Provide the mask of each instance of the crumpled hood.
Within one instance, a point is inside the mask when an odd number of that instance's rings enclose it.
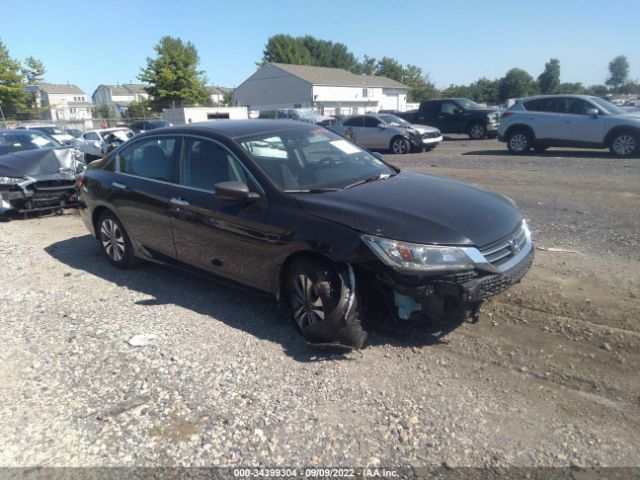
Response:
[[[82,169],[83,163],[81,154],[72,148],[68,147],[57,147],[20,151],[0,156],[0,176],[5,177],[30,177],[34,178],[38,176],[56,174],[61,171],[68,171],[74,174]]]
[[[441,177],[411,172],[401,172],[393,177],[360,185],[346,190],[316,194],[301,194],[295,195],[302,209],[309,214],[345,225],[364,233],[410,242],[452,245],[473,245],[481,247],[508,235],[517,227],[522,217],[516,206],[506,197],[464,183]]]
[[[418,124],[411,124],[410,128],[412,128],[422,134],[427,133],[435,133],[440,131],[436,128],[431,126]]]

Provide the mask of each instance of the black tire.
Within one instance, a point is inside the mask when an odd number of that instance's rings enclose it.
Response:
[[[468,126],[468,136],[473,140],[479,140],[483,139],[487,136],[487,132],[486,125],[480,122],[475,122]]]
[[[390,143],[390,150],[395,154],[405,154],[410,153],[411,149],[410,142],[405,138],[398,136],[392,139]]]
[[[544,152],[550,147],[541,145],[537,145],[533,147],[534,151],[540,153]]]
[[[130,269],[138,264],[138,260],[136,259],[131,241],[127,233],[118,218],[112,212],[106,211],[101,214],[97,224],[96,233],[103,252],[111,263],[118,268],[123,269]]]
[[[303,257],[297,259],[288,267],[284,280],[284,299],[289,308],[290,315],[308,343],[317,344],[336,344],[358,349],[362,347],[367,336],[359,322],[357,299],[347,268],[336,266],[327,261]]]
[[[520,129],[511,131],[508,135],[506,139],[507,147],[510,152],[514,154],[524,154],[528,152],[532,146],[532,141],[531,134],[525,130]]]
[[[629,157],[637,155],[640,151],[640,136],[637,132],[626,130],[615,133],[611,138],[609,144],[610,153],[616,157]]]

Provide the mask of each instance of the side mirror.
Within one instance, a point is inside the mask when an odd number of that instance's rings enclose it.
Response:
[[[382,123],[380,123],[376,126],[381,129],[386,129],[387,127],[387,125],[386,124],[381,122]]]
[[[591,116],[593,117],[597,117],[599,114],[599,110],[595,108],[589,108],[586,113]]]
[[[221,200],[242,201],[254,201],[260,198],[258,194],[250,191],[247,185],[241,182],[233,181],[221,182],[214,185],[214,192],[217,198]]]

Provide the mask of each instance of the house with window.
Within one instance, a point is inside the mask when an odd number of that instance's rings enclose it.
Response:
[[[230,88],[218,86],[212,86],[208,88],[212,106],[216,107],[224,105],[224,97],[228,94],[234,90]]]
[[[149,94],[143,89],[147,86],[143,84],[134,84],[131,83],[127,84],[108,85],[102,84],[98,86],[92,95],[92,100],[95,105],[109,105],[118,115],[122,115],[133,101],[145,103],[149,98]]]
[[[88,101],[87,96],[78,86],[71,84],[63,84],[41,83],[39,86],[39,96],[43,119],[55,121],[83,120],[92,118],[92,103]]]
[[[249,110],[274,111],[283,108],[312,108],[325,115],[345,115],[375,112],[382,110],[406,110],[408,87],[397,81],[381,76],[357,75],[342,69],[312,66],[274,63],[266,63],[234,90],[234,105],[246,106]]]

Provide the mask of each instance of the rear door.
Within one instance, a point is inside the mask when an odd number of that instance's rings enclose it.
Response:
[[[389,141],[387,141],[387,137],[388,133],[386,129],[379,127],[379,123],[385,123],[375,117],[367,114],[364,118],[364,124],[360,131],[360,144],[372,149],[384,149],[389,148]]]
[[[173,198],[172,223],[177,255],[179,261],[232,280],[266,290],[271,288],[267,259],[272,257],[273,243],[269,234],[270,229],[267,224],[268,204],[265,194],[234,154],[220,142],[199,137],[185,136],[179,183],[175,188]],[[260,200],[252,203],[217,199],[214,190],[214,184],[228,181],[239,181],[249,186],[250,190],[260,194]]]
[[[355,116],[348,119],[343,123],[344,131],[343,135],[366,148],[370,147],[365,143],[366,139],[366,133],[363,131],[364,127],[364,116]]]
[[[114,174],[109,201],[114,205],[118,217],[134,242],[150,256],[161,260],[174,259],[176,255],[170,223],[170,199],[174,188],[173,184],[178,179],[178,166],[182,140],[180,136],[164,135],[144,138],[132,144],[120,152],[116,158],[117,170]]]
[[[597,106],[581,98],[567,97],[566,102],[566,110],[564,114],[560,129],[560,136],[561,140],[571,143],[600,143],[604,141],[604,136],[606,116],[602,115],[593,116],[586,113],[590,109],[598,109]]]
[[[565,109],[565,97],[548,97],[544,98],[539,98],[522,103],[527,112],[523,112],[527,121],[526,123],[534,130],[536,140],[545,141],[557,141],[560,137],[560,130],[563,118],[563,114]]]

